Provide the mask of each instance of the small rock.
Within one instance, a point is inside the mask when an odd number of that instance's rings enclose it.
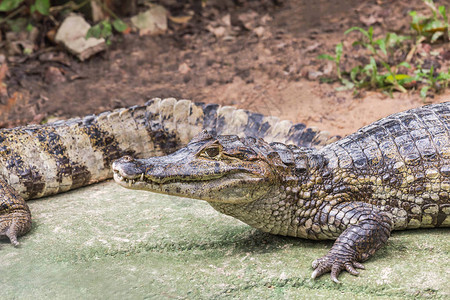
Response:
[[[178,68],[178,72],[179,72],[184,75],[185,74],[187,74],[190,70],[189,66],[185,63],[182,63]]]
[[[91,26],[84,20],[84,18],[78,15],[69,15],[63,22],[57,32],[55,37],[55,41],[64,45],[69,51],[75,55],[82,61],[97,53],[106,49],[106,44],[104,38],[97,38],[91,37],[87,39],[85,38],[87,33]]]

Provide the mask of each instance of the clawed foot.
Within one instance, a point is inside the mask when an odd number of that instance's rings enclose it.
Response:
[[[19,244],[17,237],[23,235],[31,229],[31,216],[29,210],[19,210],[11,213],[0,216],[0,237],[4,236],[8,237],[12,245],[17,247]]]
[[[14,227],[12,226],[1,226],[3,227],[7,227],[2,229],[0,233],[0,236],[6,236],[10,241],[12,245],[17,246],[19,245],[19,243],[17,239],[17,233]]]
[[[311,277],[314,279],[326,273],[331,271],[331,278],[334,282],[339,283],[341,282],[337,278],[342,270],[345,270],[351,274],[356,276],[360,273],[355,268],[362,269],[366,268],[360,263],[353,259],[347,258],[338,257],[332,254],[328,253],[328,254],[321,258],[315,260],[312,264],[314,270]]]
[[[9,229],[6,233],[6,235],[10,240],[11,244],[16,247],[19,246],[19,241],[18,243],[16,232],[11,232]]]

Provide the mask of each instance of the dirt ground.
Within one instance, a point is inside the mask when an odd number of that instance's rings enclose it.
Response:
[[[450,91],[421,100],[417,90],[404,93],[395,92],[392,98],[377,91],[361,91],[356,98],[351,91],[336,91],[337,83],[321,83],[317,76],[318,72],[332,77],[335,71],[331,63],[316,58],[321,53],[332,53],[336,44],[344,39],[345,53],[353,53],[351,44],[357,37],[352,34],[344,36],[344,31],[353,26],[373,26],[375,35],[392,31],[405,34],[410,33],[408,11],[426,11],[422,1],[359,1],[355,0],[321,1],[214,1],[210,0],[203,10],[200,20],[182,24],[170,23],[168,32],[158,36],[140,36],[136,33],[116,36],[108,50],[82,63],[56,46],[43,48],[28,57],[7,57],[9,71],[6,78],[8,98],[0,104],[0,126],[7,127],[90,114],[125,106],[140,104],[153,97],[170,97],[190,99],[200,102],[225,104],[312,125],[335,134],[345,135],[388,114],[429,103],[449,101]],[[439,53],[435,60],[448,65],[450,57],[450,48],[448,44],[439,43],[430,47]]]

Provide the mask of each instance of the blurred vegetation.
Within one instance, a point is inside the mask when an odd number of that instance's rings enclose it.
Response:
[[[343,44],[339,43],[336,47],[334,56],[326,54],[319,55],[318,58],[333,61],[336,67],[337,79],[343,84],[337,90],[353,89],[356,94],[361,88],[378,89],[391,95],[393,91],[407,92],[407,89],[419,88],[421,97],[426,98],[429,91],[439,93],[447,88],[450,78],[450,70],[438,72],[432,64],[428,67],[419,59],[414,59],[415,65],[410,65],[419,46],[423,43],[448,43],[450,39],[449,24],[446,6],[436,7],[432,0],[422,0],[431,12],[431,16],[420,15],[415,11],[410,11],[411,20],[410,25],[413,30],[412,35],[407,36],[389,32],[376,39],[374,35],[373,26],[366,29],[359,27],[352,27],[344,33],[358,32],[360,36],[351,46],[356,47],[362,47],[367,55],[362,59],[368,63],[354,67],[349,71],[341,71],[341,58],[343,54]],[[406,53],[400,59],[396,52]]]
[[[128,29],[127,24],[122,21],[111,8],[113,1],[101,0],[56,1],[44,0],[2,0],[0,4],[0,27],[3,32],[11,31],[16,32],[26,31],[30,32],[35,28],[40,28],[44,27],[49,30],[53,27],[57,27],[62,16],[67,15],[72,12],[78,12],[83,14],[87,18],[92,18],[92,13],[88,8],[93,2],[105,12],[103,19],[93,26],[92,26],[85,38],[94,37],[99,38],[104,37],[109,45],[114,32],[123,32]]]

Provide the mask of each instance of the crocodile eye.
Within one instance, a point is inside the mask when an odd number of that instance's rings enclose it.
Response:
[[[208,157],[212,158],[217,157],[220,153],[220,149],[217,145],[216,147],[213,147],[205,149],[204,152]]]

